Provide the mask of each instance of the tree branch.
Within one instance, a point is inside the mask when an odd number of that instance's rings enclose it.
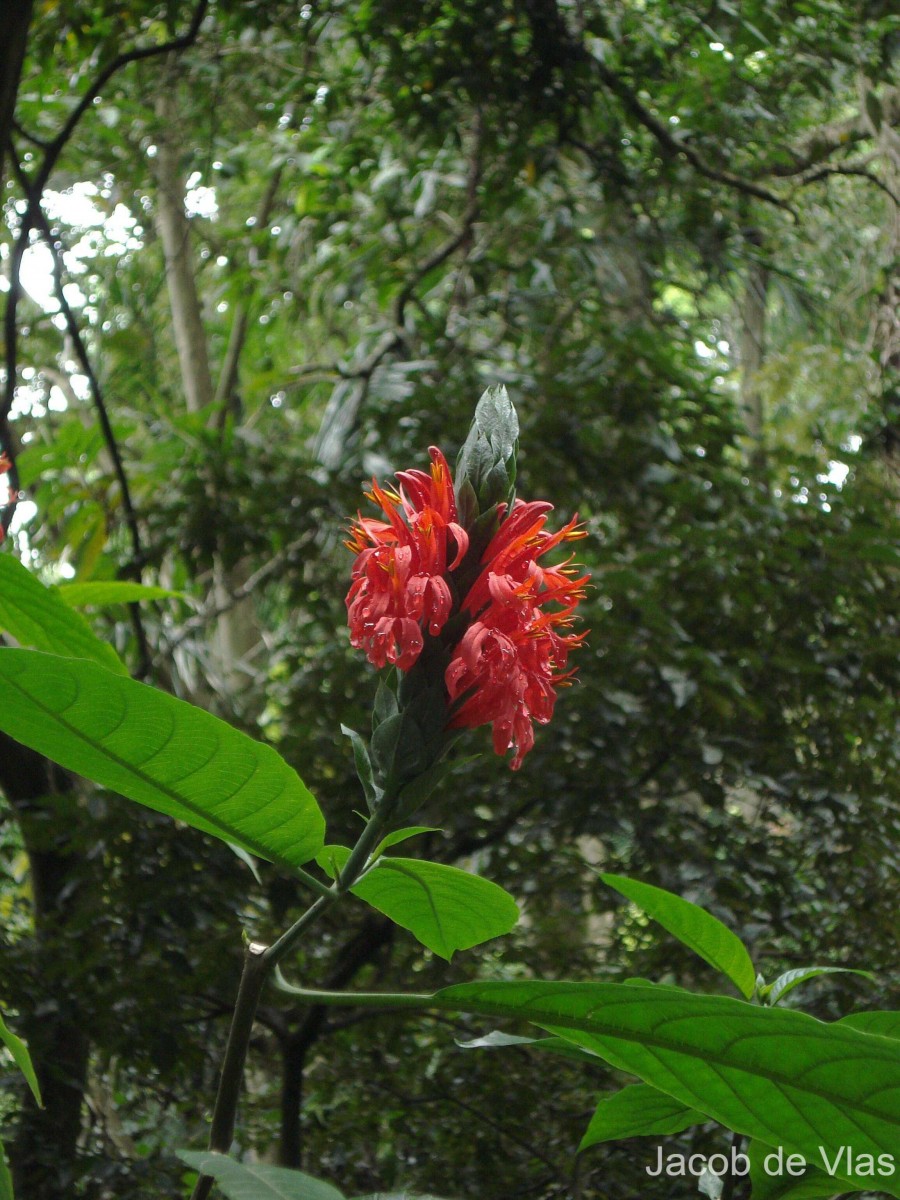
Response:
[[[836,153],[872,137],[870,122],[866,113],[862,109],[857,115],[812,129],[789,150],[794,160],[789,164],[772,166],[767,173],[774,176],[787,178],[800,175],[822,163]],[[882,112],[882,122],[893,127],[900,119],[900,87],[885,88],[878,99]]]
[[[22,0],[7,6],[4,15],[4,31],[2,57],[0,64],[0,195],[3,191],[4,171],[4,161],[7,150],[10,131],[14,126],[14,112],[24,60],[28,33],[32,16],[33,0]]]
[[[63,260],[59,241],[54,236],[41,206],[39,198],[31,194],[17,159],[15,159],[17,173],[29,199],[37,227],[52,255],[53,265],[54,290],[81,368],[88,381],[92,400],[120,489],[123,509],[132,547],[132,560],[127,574],[140,583],[145,557],[138,522],[122,458],[99,381],[91,363],[76,317],[65,295],[63,276]],[[138,678],[146,678],[150,668],[150,651],[138,603],[130,603],[128,607],[138,649],[138,665],[135,673]]]
[[[28,202],[13,249],[10,268],[10,282],[4,319],[4,335],[6,366],[6,377],[3,399],[0,403],[0,454],[5,453],[10,463],[10,500],[0,511],[0,538],[8,532],[18,502],[19,480],[16,464],[16,449],[9,423],[14,398],[17,376],[17,313],[22,291],[20,274],[22,261],[32,231],[38,223],[37,212],[42,195],[53,169],[81,119],[113,76],[129,64],[190,47],[196,40],[210,0],[199,0],[186,34],[160,45],[138,48],[119,55],[103,68],[78,103],[57,135],[47,143],[41,165],[27,187]],[[5,151],[8,141],[1,130],[4,141],[0,153]]]
[[[159,45],[138,48],[122,53],[104,67],[82,97],[55,138],[48,143],[46,154],[36,177],[34,186],[38,193],[42,193],[55,164],[85,112],[90,108],[108,82],[121,70],[132,63],[186,49],[194,44],[209,6],[209,0],[199,0],[188,29],[184,34]]]
[[[593,65],[603,84],[618,98],[629,113],[654,136],[663,148],[674,157],[683,156],[700,175],[784,210],[796,219],[796,214],[788,202],[769,190],[732,172],[714,167],[707,163],[693,147],[677,138],[659,118],[644,106],[629,86],[604,63],[594,59]]]
[[[850,162],[842,165],[824,165],[809,172],[800,178],[797,182],[797,186],[801,187],[834,176],[853,176],[865,178],[884,192],[896,206],[900,207],[900,198],[885,181],[879,178],[877,174],[862,164]]]
[[[178,647],[193,633],[201,629],[210,622],[214,621],[246,599],[267,579],[282,569],[286,562],[303,549],[307,548],[315,534],[308,532],[287,545],[231,592],[227,601],[205,608],[187,621],[178,635],[167,643],[167,654]]]

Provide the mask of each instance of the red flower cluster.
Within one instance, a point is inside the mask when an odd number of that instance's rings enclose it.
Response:
[[[415,471],[399,473],[399,492],[385,491],[374,483],[369,498],[381,507],[388,521],[357,517],[347,546],[357,554],[347,603],[352,642],[379,668],[391,662],[405,672],[415,664],[424,646],[423,630],[438,637],[454,610],[466,613],[470,621],[461,638],[449,647],[451,658],[444,677],[450,703],[449,729],[492,724],[495,751],[501,755],[513,746],[512,769],[517,769],[534,743],[533,722],[547,723],[552,716],[557,688],[572,676],[566,669],[569,652],[586,636],[570,633],[574,610],[584,595],[587,580],[567,564],[543,568],[538,561],[559,544],[586,536],[574,519],[553,535],[544,529],[550,503],[517,501],[508,512],[501,506],[499,528],[481,557],[479,573],[456,608],[450,583],[468,551],[469,537],[459,523],[450,470],[440,450],[431,448],[431,474]]]
[[[384,491],[375,483],[367,497],[383,509],[387,522],[359,516],[346,545],[357,554],[347,601],[352,646],[365,650],[370,661],[380,669],[390,662],[406,672],[415,664],[423,648],[422,626],[432,635],[440,634],[451,612],[452,600],[446,574],[458,566],[468,549],[469,538],[458,522],[450,469],[439,449],[431,448],[432,472],[410,471],[397,474],[401,484],[400,492]],[[455,555],[448,561],[451,544]]]

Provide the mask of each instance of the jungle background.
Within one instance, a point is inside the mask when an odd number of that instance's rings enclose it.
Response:
[[[809,963],[871,967],[878,982],[831,975],[794,994],[819,1017],[897,1003],[900,840],[896,775],[896,617],[900,209],[900,20],[887,1],[363,0],[353,3],[27,0],[6,6],[0,105],[4,222],[5,387],[0,432],[22,494],[5,547],[50,581],[143,580],[185,597],[91,614],[138,676],[203,705],[279,747],[322,802],[335,841],[351,836],[362,799],[341,725],[367,726],[375,673],[348,645],[344,605],[350,557],[342,542],[368,479],[426,463],[430,443],[456,454],[483,388],[505,383],[522,421],[518,494],[553,500],[560,523],[577,510],[590,535],[577,549],[593,576],[577,680],[517,775],[491,754],[486,730],[467,739],[466,758],[427,806],[421,854],[477,870],[510,889],[525,911],[515,935],[443,963],[359,905],[341,911],[288,969],[312,985],[424,989],[474,977],[619,978],[635,975],[712,990],[712,972],[597,881],[604,868],[656,883],[706,906],[745,939],[768,974]],[[7,740],[0,743],[0,1006],[36,1059],[47,1104],[37,1111],[9,1072],[1,1099],[17,1184],[24,1199],[183,1196],[186,1173],[172,1149],[202,1144],[247,929],[268,938],[299,910],[301,886],[261,863],[258,877],[226,847],[66,776]],[[632,1141],[575,1153],[596,1099],[622,1078],[518,1050],[461,1050],[485,1024],[301,1008],[268,991],[256,1030],[236,1148],[329,1178],[349,1192],[401,1187],[469,1198],[691,1196],[694,1181],[647,1180],[648,1147]],[[725,1149],[722,1134],[708,1127],[671,1138],[671,1148]]]

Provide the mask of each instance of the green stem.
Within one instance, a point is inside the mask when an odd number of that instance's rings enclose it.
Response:
[[[302,988],[288,983],[278,970],[275,978],[279,989],[311,1005],[343,1007],[362,1007],[370,1009],[391,1010],[405,1009],[414,1010],[422,1010],[430,1008],[446,1008],[454,1012],[454,1005],[445,1003],[434,994],[342,992]]]
[[[294,869],[299,879],[314,891],[320,896],[325,896],[330,894],[333,888],[328,884],[324,883],[301,867],[295,867]]]
[[[299,940],[305,931],[329,908],[346,894],[367,865],[371,852],[382,834],[386,821],[376,813],[366,824],[337,881],[329,887],[302,869],[298,871],[300,878],[320,894],[318,898],[287,931],[268,947],[255,942],[249,945],[245,954],[243,970],[229,1032],[210,1130],[209,1150],[226,1154],[232,1143],[245,1062],[259,999],[270,971]],[[214,1183],[212,1176],[200,1175],[190,1200],[206,1200]]]
[[[270,971],[298,941],[303,934],[327,909],[344,896],[364,869],[384,827],[385,821],[376,814],[369,820],[352,851],[338,880],[330,888],[301,869],[300,878],[320,894],[318,898],[287,931],[268,947],[255,942],[249,945],[245,954],[243,970],[229,1032],[210,1130],[209,1150],[226,1154],[232,1143],[245,1062],[259,1000]],[[206,1200],[214,1183],[212,1176],[200,1175],[190,1200]]]
[[[385,822],[376,813],[369,820],[352,850],[338,879],[330,888],[315,882],[320,890],[320,899],[264,952],[264,958],[269,967],[275,966],[297,942],[310,923],[318,917],[320,911],[346,894],[367,865],[371,851],[377,843],[383,831]]]
[[[335,885],[330,888],[283,934],[269,947],[263,951],[262,957],[267,971],[277,964],[299,939],[306,930],[324,911],[341,898],[342,894]]]
[[[258,1003],[268,972],[264,954],[265,947],[251,942],[245,953],[244,964],[227,1043],[213,1114],[208,1150],[227,1153],[231,1146],[245,1060]],[[214,1182],[213,1177],[201,1174],[193,1190],[191,1200],[206,1200]]]
[[[386,824],[384,817],[379,814],[384,808],[387,797],[382,800],[382,808],[371,817],[347,860],[337,882],[337,888],[340,894],[345,894],[366,867],[370,855],[380,839]]]

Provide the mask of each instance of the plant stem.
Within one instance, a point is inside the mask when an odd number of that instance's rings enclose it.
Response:
[[[347,892],[366,866],[371,852],[383,832],[385,821],[375,814],[365,826],[338,879],[331,887],[326,887],[305,871],[299,872],[304,882],[313,883],[320,896],[288,930],[269,947],[252,941],[246,949],[241,979],[230,1028],[214,1107],[208,1148],[212,1152],[227,1153],[232,1143],[245,1063],[258,1003],[269,973],[315,921]],[[192,1193],[191,1200],[206,1200],[215,1181],[212,1176],[200,1175]]]
[[[209,1150],[227,1153],[231,1145],[244,1065],[257,1006],[268,971],[264,955],[265,948],[257,943],[250,943],[246,949],[242,974],[228,1038],[214,1109],[209,1142]],[[214,1184],[213,1176],[201,1175],[198,1179],[190,1200],[205,1200]]]
[[[283,934],[270,947],[263,949],[262,956],[266,973],[279,962],[282,957],[287,953],[305,931],[323,912],[340,898],[342,894],[334,885],[326,894],[322,896]]]
[[[360,875],[368,862],[369,856],[379,840],[384,829],[386,821],[380,815],[380,808],[368,822],[345,864],[337,883],[338,891],[342,894],[348,890]],[[387,797],[382,800],[382,807],[384,807]]]
[[[276,972],[276,981],[279,989],[311,1005],[346,1007],[361,1007],[369,1009],[388,1010],[404,1009],[421,1010],[432,1008],[450,1011],[459,1011],[458,1007],[444,1001],[435,994],[342,992],[303,988],[287,983],[280,972]],[[481,1011],[473,1008],[467,1008],[463,1011]]]

